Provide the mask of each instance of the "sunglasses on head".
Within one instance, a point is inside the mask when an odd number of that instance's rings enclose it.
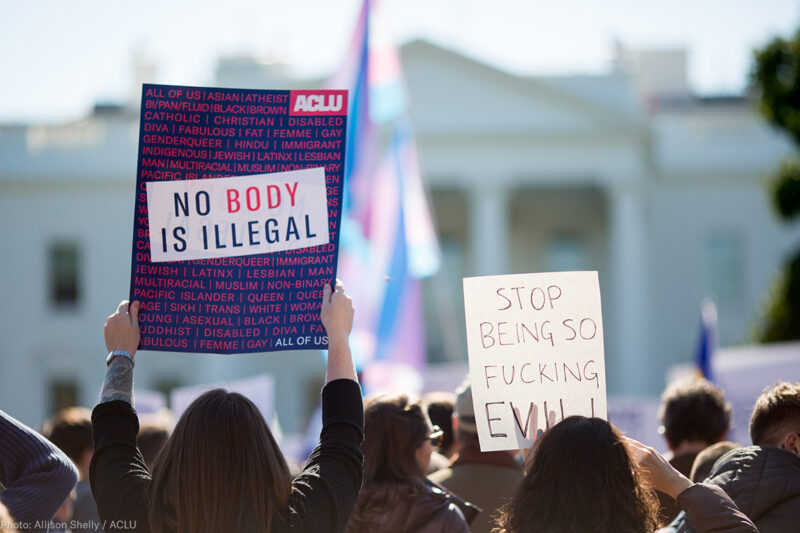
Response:
[[[437,447],[441,446],[443,440],[444,432],[439,426],[433,425],[431,431],[427,436],[427,439],[429,439],[433,447]]]

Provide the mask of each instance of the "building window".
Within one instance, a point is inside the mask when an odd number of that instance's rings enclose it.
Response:
[[[78,405],[78,385],[73,381],[56,380],[50,383],[50,402],[51,412],[55,413],[61,410]]]
[[[80,251],[76,242],[59,242],[51,245],[49,252],[49,275],[50,297],[51,302],[58,306],[72,306],[78,303],[80,295]]]
[[[744,282],[744,248],[741,236],[735,233],[721,233],[712,235],[706,239],[706,264],[707,286],[715,302],[722,307],[734,306],[740,303],[743,296]]]
[[[544,252],[544,261],[545,271],[551,272],[566,271],[578,271],[587,270],[589,263],[589,259],[588,248],[584,238],[577,235],[565,234],[557,234],[548,239]]]

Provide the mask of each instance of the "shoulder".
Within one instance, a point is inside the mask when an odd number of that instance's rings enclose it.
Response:
[[[749,477],[749,474],[756,474],[759,478],[767,471],[773,471],[777,474],[784,472],[790,472],[794,475],[800,474],[800,457],[776,447],[763,446],[751,446],[738,448],[729,452],[716,461],[709,476],[711,482],[718,485],[726,481]]]
[[[449,493],[441,487],[433,485],[425,485],[425,489],[418,496],[413,506],[413,513],[419,516],[427,516],[426,521],[439,524],[444,531],[468,531],[467,520],[459,504],[462,503],[457,500]]]

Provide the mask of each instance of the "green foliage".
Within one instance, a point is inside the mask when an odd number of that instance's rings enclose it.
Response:
[[[760,110],[770,122],[787,131],[793,138],[796,143],[800,144],[800,31],[793,40],[775,39],[763,49],[755,52],[755,66],[752,76],[754,82],[761,90]]]
[[[775,39],[764,48],[755,52],[755,64],[752,76],[753,81],[760,91],[760,110],[769,121],[787,132],[800,147],[800,30],[791,40]],[[768,300],[765,320],[758,337],[763,342],[773,342],[793,340],[800,340],[800,253],[796,253],[786,266],[785,271],[772,289]],[[771,192],[774,206],[779,215],[788,221],[800,214],[800,160],[790,160],[784,162],[776,172],[771,184]]]
[[[773,203],[774,207],[780,216],[787,220],[789,220],[800,214],[800,161],[793,159],[783,162],[774,176],[771,184],[772,190]]]
[[[769,298],[767,313],[767,320],[759,336],[761,342],[776,342],[790,340],[797,340],[800,336],[800,252],[787,264],[787,271],[780,278],[773,288]]]

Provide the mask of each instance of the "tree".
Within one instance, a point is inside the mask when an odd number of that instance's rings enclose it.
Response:
[[[755,86],[760,92],[760,110],[768,121],[787,132],[800,148],[800,31],[790,40],[776,38],[764,48],[755,52],[755,62],[752,77]],[[766,342],[800,340],[800,249],[788,261],[783,273],[770,292],[768,301],[766,318],[758,334],[761,341]],[[800,160],[794,158],[783,162],[772,178],[770,188],[773,204],[780,217],[787,223],[795,221],[800,214]]]

